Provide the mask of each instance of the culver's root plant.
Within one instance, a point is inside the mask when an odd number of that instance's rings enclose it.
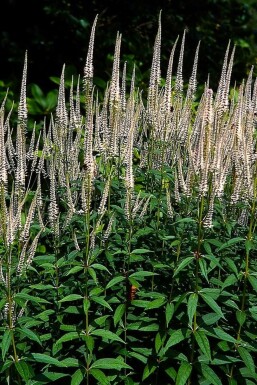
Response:
[[[70,79],[70,87],[65,86],[65,65],[61,74],[55,114],[32,127],[27,109],[26,92],[27,58],[26,53],[16,124],[5,106],[6,98],[2,101],[0,115],[0,383],[11,385],[69,384],[73,385],[160,384],[223,385],[256,384],[257,322],[256,204],[257,200],[257,165],[256,144],[257,84],[251,69],[247,78],[233,88],[230,83],[235,50],[228,45],[217,91],[212,89],[208,77],[201,96],[197,88],[197,64],[200,53],[198,45],[192,64],[192,74],[186,82],[183,77],[183,59],[186,36],[177,39],[171,51],[166,74],[161,77],[161,24],[160,20],[154,47],[147,98],[136,86],[137,72],[127,73],[127,63],[121,61],[121,35],[117,33],[111,78],[101,99],[94,84],[93,57],[97,17],[92,28],[83,77]],[[172,65],[176,55],[177,69]]]

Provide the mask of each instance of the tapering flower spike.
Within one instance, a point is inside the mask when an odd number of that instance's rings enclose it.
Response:
[[[95,18],[91,31],[90,39],[88,49],[85,66],[84,69],[83,83],[86,94],[90,92],[92,88],[93,84],[93,54],[94,48],[95,32],[98,16],[98,14]]]

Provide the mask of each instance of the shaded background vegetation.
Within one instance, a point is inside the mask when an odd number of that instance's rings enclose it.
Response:
[[[25,49],[29,51],[29,83],[37,83],[45,92],[55,87],[50,79],[51,76],[59,76],[63,63],[66,63],[68,74],[82,73],[91,26],[95,15],[99,13],[99,18],[96,35],[95,66],[96,81],[101,85],[101,80],[109,80],[114,43],[117,30],[122,33],[122,48],[123,58],[129,62],[136,61],[138,85],[143,86],[147,85],[154,39],[157,29],[158,12],[162,9],[162,23],[163,29],[162,46],[163,64],[165,69],[170,51],[177,35],[182,35],[184,28],[188,30],[186,42],[185,65],[185,78],[187,79],[191,70],[194,52],[199,40],[201,40],[198,81],[203,83],[210,72],[211,84],[214,88],[217,83],[225,50],[230,38],[237,46],[234,70],[234,79],[241,80],[256,62],[257,48],[257,31],[256,27],[257,13],[255,0],[186,0],[182,1],[166,0],[100,0],[87,1],[83,0],[45,0],[35,1],[3,0],[1,4],[0,53],[0,64],[1,72],[0,79],[4,81],[4,86],[12,84],[12,89],[18,91]]]

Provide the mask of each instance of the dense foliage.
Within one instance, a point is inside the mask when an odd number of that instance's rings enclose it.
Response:
[[[82,92],[79,76],[65,83],[65,66],[61,74],[56,111],[31,129],[28,119],[28,104],[34,103],[26,97],[27,55],[25,61],[16,122],[12,121],[4,98],[0,111],[0,347],[0,383],[13,385],[72,384],[152,384],[251,385],[257,383],[256,365],[257,288],[256,241],[257,166],[256,139],[257,81],[253,82],[253,71],[239,87],[230,87],[234,49],[228,45],[216,93],[206,81],[200,100],[194,99],[197,92],[196,78],[199,45],[191,62],[192,72],[185,89],[182,75],[185,35],[173,45],[165,78],[160,76],[161,23],[155,41],[147,98],[135,85],[136,71],[128,72],[126,62],[120,71],[121,35],[117,34],[111,79],[102,96],[93,85],[93,53],[96,21],[93,25],[84,71]],[[46,100],[40,90],[34,86],[35,101]],[[175,76],[173,66],[174,56],[178,62]],[[55,100],[52,93],[47,99]]]

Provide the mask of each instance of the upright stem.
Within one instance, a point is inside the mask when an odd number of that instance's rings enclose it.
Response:
[[[201,246],[203,238],[203,228],[202,224],[204,207],[204,198],[202,195],[199,204],[198,225],[197,249],[195,253],[195,286],[194,291],[197,295],[199,291],[199,260],[201,257]],[[193,322],[192,345],[190,359],[191,364],[193,364],[195,352],[195,339],[194,334],[196,331],[198,326],[197,323],[197,310],[196,310],[193,317]],[[192,384],[192,377],[191,374],[188,380],[188,385]]]
[[[256,211],[257,189],[257,177],[255,177],[254,182],[254,191],[251,209],[250,222],[246,242],[245,265],[244,280],[242,297],[240,311],[244,312],[246,305],[247,288],[249,273],[250,275],[250,249],[249,244],[252,240],[255,228],[256,222]],[[236,339],[237,339],[238,343],[236,344],[236,348],[237,348],[241,338],[242,324],[240,324],[238,328]],[[233,363],[230,373],[229,377],[230,379],[229,384],[232,384],[235,365]],[[257,167],[257,162],[256,165]]]
[[[124,269],[128,274],[130,267],[131,244],[131,241],[133,233],[133,228],[132,207],[132,191],[128,190],[127,189],[128,209],[128,215],[129,213],[128,221],[128,225],[127,246],[127,256],[125,260],[124,258]],[[125,363],[127,363],[127,356],[128,352],[127,347],[127,313],[128,309],[127,308],[129,303],[128,294],[129,293],[126,293],[125,298],[126,309],[124,315],[124,332],[125,352]],[[124,372],[125,377],[127,374],[127,370],[125,367]],[[128,280],[126,286],[127,287],[128,285]]]
[[[84,261],[84,274],[85,278],[84,293],[84,309],[85,321],[84,319],[85,325],[85,329],[86,339],[89,335],[89,300],[88,277],[88,269],[90,265],[90,216],[91,194],[91,176],[89,172],[87,176],[87,204],[85,216],[85,236]],[[90,380],[89,371],[89,362],[90,362],[89,358],[91,353],[86,342],[86,385],[89,385]]]

